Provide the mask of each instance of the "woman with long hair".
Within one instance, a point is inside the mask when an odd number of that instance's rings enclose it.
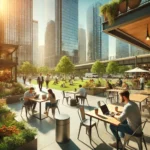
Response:
[[[47,100],[50,100],[50,102],[46,102],[45,106],[45,110],[44,114],[47,114],[48,116],[48,109],[52,107],[55,107],[56,103],[56,99],[55,95],[51,89],[48,89],[48,96]],[[53,109],[52,108],[52,110],[53,110]],[[52,111],[52,113],[53,113],[53,112]]]

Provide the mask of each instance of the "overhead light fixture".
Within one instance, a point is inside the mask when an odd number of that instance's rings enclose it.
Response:
[[[147,26],[147,33],[146,40],[150,40],[149,32],[148,27],[148,23]]]

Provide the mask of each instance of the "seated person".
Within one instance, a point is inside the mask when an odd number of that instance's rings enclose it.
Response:
[[[122,81],[120,77],[119,80],[116,82],[116,86],[120,86],[121,88],[122,84]]]
[[[65,87],[65,82],[61,84],[61,87],[65,88],[66,86]]]
[[[121,98],[123,103],[125,103],[125,105],[123,109],[123,112],[119,112],[122,113],[118,116],[116,116],[114,117],[122,123],[118,126],[116,126],[112,124],[111,123],[110,128],[116,140],[117,141],[119,142],[119,149],[122,149],[122,145],[121,140],[118,134],[118,131],[121,132],[123,138],[125,133],[132,135],[137,128],[141,125],[141,114],[138,106],[135,102],[131,101],[130,102],[129,96],[129,92],[127,91],[122,91],[124,92],[120,93]],[[109,145],[115,148],[117,147],[117,142],[114,143],[110,144]],[[142,132],[141,129],[141,128],[138,129],[136,133],[139,134]],[[119,111],[117,110],[116,110],[117,112]]]
[[[121,89],[128,90],[129,88],[128,84],[125,82],[123,82]]]
[[[37,103],[31,100],[31,99],[35,98],[35,96],[34,92],[35,94],[34,89],[32,86],[29,90],[24,93],[24,98],[23,96],[24,100],[24,105],[27,105],[32,108],[32,112],[37,112],[35,110],[36,104]]]
[[[79,95],[76,95],[76,100],[78,104],[80,98],[85,98],[86,96],[86,92],[85,88],[82,87],[82,85],[79,85],[79,91],[78,89],[76,93]]]
[[[70,85],[73,85],[73,80],[71,78],[70,83]]]
[[[48,108],[51,107],[55,107],[56,103],[56,100],[55,95],[51,89],[48,89],[48,96],[47,100],[50,100],[50,102],[46,102],[45,106],[45,110],[44,114],[47,114],[48,116]]]
[[[109,89],[113,89],[113,88],[109,81],[107,79],[106,82],[106,88]]]

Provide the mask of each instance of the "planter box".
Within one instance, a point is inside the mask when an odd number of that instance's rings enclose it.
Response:
[[[93,88],[85,88],[87,92],[88,95],[96,95],[102,93],[104,93],[106,91],[106,87],[95,87]]]
[[[15,150],[37,150],[37,139],[35,139],[30,142],[25,144],[19,148]]]
[[[19,95],[9,96],[6,97],[6,103],[9,104],[15,103],[19,102],[21,97],[23,97],[23,94]]]

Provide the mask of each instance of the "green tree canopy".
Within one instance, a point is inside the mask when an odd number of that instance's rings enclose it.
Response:
[[[124,74],[125,72],[126,71],[132,68],[129,66],[119,66],[119,73]]]
[[[107,66],[106,68],[106,72],[109,74],[115,74],[119,73],[119,64],[117,62],[111,61],[110,61]]]
[[[37,68],[30,63],[31,62],[25,61],[27,62],[23,62],[23,63],[19,68],[19,72],[24,74],[27,75],[32,74],[32,75],[37,73]]]
[[[55,71],[61,73],[65,74],[65,75],[73,72],[74,70],[74,65],[71,61],[67,56],[63,56],[60,60],[55,69]]]
[[[92,66],[91,71],[92,73],[96,73],[100,76],[102,76],[105,72],[105,68],[104,64],[99,61],[96,61]]]
[[[47,66],[42,66],[44,67],[39,67],[38,69],[38,73],[41,73],[45,75],[50,73],[51,71],[49,67]]]

